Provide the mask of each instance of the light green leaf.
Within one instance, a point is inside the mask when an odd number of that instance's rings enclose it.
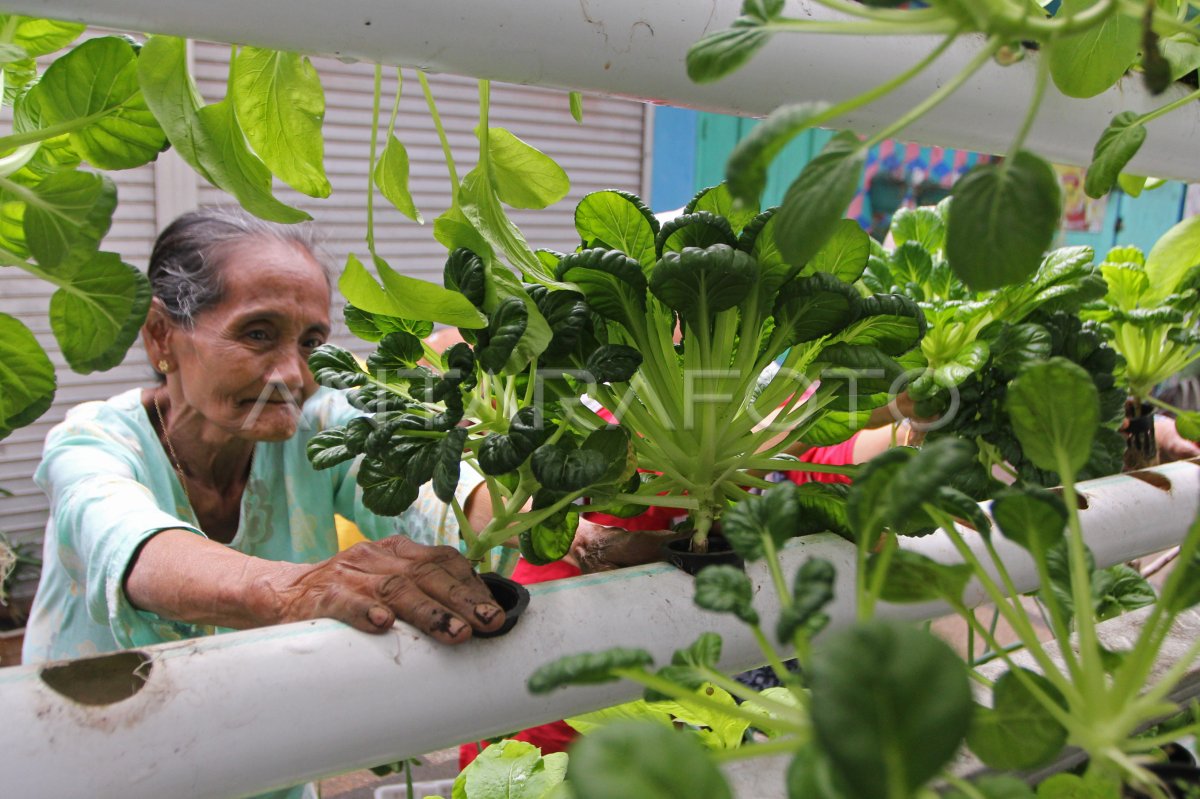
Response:
[[[1144,176],[1138,176],[1125,173],[1121,173],[1117,178],[1117,185],[1128,195],[1135,198],[1139,197],[1150,179]]]
[[[696,728],[701,741],[710,749],[733,749],[741,745],[745,733],[750,725],[749,721],[739,716],[721,713],[707,703],[713,702],[733,709],[739,705],[730,693],[704,681],[695,692],[706,700],[705,705],[688,699],[669,700],[652,703],[653,708],[667,712],[679,722]]]
[[[658,707],[658,703],[648,703],[643,698],[634,701],[565,719],[566,723],[582,735],[588,735],[601,727],[614,722],[624,720],[650,721],[669,727],[673,725],[672,716]]]
[[[1159,238],[1146,258],[1145,269],[1150,285],[1142,300],[1143,307],[1158,303],[1175,292],[1191,268],[1200,262],[1200,216],[1194,216],[1177,223]]]
[[[1158,43],[1163,56],[1171,66],[1171,80],[1177,80],[1200,67],[1200,45],[1191,34],[1176,34],[1171,36],[1159,39]]]
[[[769,39],[769,34],[750,24],[739,25],[740,18],[732,28],[708,35],[690,47],[687,54],[687,75],[695,83],[713,82],[737,70],[753,56]]]
[[[386,199],[398,210],[407,217],[421,224],[425,222],[416,206],[409,188],[409,160],[407,152],[401,141],[393,135],[388,140],[375,166],[373,178],[375,184]]]
[[[350,254],[344,271],[338,282],[338,288],[346,299],[356,307],[368,312],[388,316],[428,321],[472,329],[484,328],[488,320],[460,293],[396,272],[381,259],[374,261],[384,285],[376,281],[354,255]]]
[[[140,270],[122,261],[119,254],[107,252],[84,252],[65,264],[56,274],[63,282],[51,298],[49,312],[51,327],[67,362],[73,370],[82,374],[110,369],[120,363],[138,335],[150,304],[151,294],[149,282]]]
[[[623,721],[609,725],[582,739],[571,752],[568,777],[578,799],[612,799],[616,797],[644,799],[731,799],[732,795],[725,779],[694,734],[665,728],[661,725],[634,721]]]
[[[571,116],[577,123],[582,124],[584,115],[583,108],[583,100],[581,92],[569,92],[569,104]]]
[[[246,46],[238,52],[231,65],[230,88],[239,124],[254,150],[273,174],[298,191],[313,197],[327,197],[332,191],[323,166],[324,144],[322,133],[325,103],[319,76],[308,58],[296,53],[263,49]]]
[[[1091,458],[1092,444],[1099,426],[1099,396],[1091,377],[1082,367],[1062,357],[1056,357],[1047,361],[1028,365],[1009,385],[1006,404],[1014,430],[1026,456],[1039,468],[1056,472],[1065,467],[1076,474]]]
[[[818,272],[829,273],[848,283],[853,283],[861,277],[871,252],[870,237],[855,220],[843,219],[837,223],[833,235],[809,261],[806,268]]]
[[[15,25],[10,42],[24,49],[28,57],[35,58],[52,53],[65,47],[77,39],[86,29],[86,24],[46,19],[7,15],[0,15],[0,29]]]
[[[280,203],[271,192],[271,172],[250,150],[243,133],[237,122],[234,107],[228,100],[206,107],[187,69],[186,41],[174,37],[154,36],[147,42],[137,60],[138,77],[147,103],[163,126],[169,140],[180,156],[211,184],[237,198],[245,209],[264,219],[284,223],[292,223],[312,218],[306,212]]]
[[[570,184],[567,175],[555,161],[503,128],[490,128],[488,132],[488,147],[490,162],[490,174],[494,188],[501,201],[514,208],[531,209],[541,209],[561,200],[569,192]]]
[[[26,101],[37,106],[42,124],[49,125],[74,123],[83,120],[94,120],[69,133],[72,147],[83,159],[99,169],[125,169],[139,166],[153,160],[166,144],[166,137],[147,105],[138,82],[137,55],[128,40],[110,36],[89,40],[57,59],[46,71],[36,86],[30,90]]]
[[[1123,311],[1130,312],[1138,308],[1142,297],[1150,287],[1150,281],[1145,271],[1128,264],[1107,264],[1100,265],[1100,270],[1109,290],[1105,300]]]
[[[945,223],[941,215],[936,209],[925,207],[915,209],[903,207],[896,211],[892,218],[890,229],[893,239],[898,246],[909,241],[917,243],[925,250],[931,253],[939,252],[943,248],[945,241]]]
[[[84,252],[94,251],[111,226],[112,216],[117,204],[117,188],[110,178],[101,174],[78,171],[54,173],[22,195],[26,202],[23,218],[25,244],[42,268],[53,270],[66,259],[71,251]]]
[[[641,264],[646,271],[656,262],[655,239],[659,230],[659,224],[652,212],[634,195],[613,190],[591,192],[582,198],[576,208],[574,217],[576,229],[581,237],[585,249],[600,247],[621,251]]]
[[[1041,158],[1024,150],[1002,163],[977,166],[956,185],[949,215],[946,255],[955,273],[974,291],[983,291],[1026,280],[1037,271],[1057,232],[1061,206],[1061,190],[1054,169]]]
[[[770,738],[777,738],[782,734],[773,722],[781,720],[781,716],[773,710],[765,709],[751,699],[744,702],[740,705],[742,710],[762,717],[762,722],[751,722],[750,726],[760,730]],[[799,712],[803,712],[794,692],[786,687],[776,686],[761,690],[758,694],[765,699],[794,708]]]
[[[916,552],[901,549],[894,552],[889,563],[881,598],[892,603],[908,603],[932,601],[938,599],[947,599],[957,604],[962,602],[963,592],[972,575],[972,568],[966,564],[942,564]],[[870,573],[877,571],[880,560],[879,555],[871,555]]]
[[[13,430],[33,422],[51,407],[56,389],[56,379],[53,365],[31,331],[15,317],[0,313],[0,439],[7,437]]]
[[[1115,116],[1094,147],[1092,161],[1087,170],[1084,187],[1087,195],[1094,198],[1102,197],[1112,189],[1127,164],[1139,150],[1145,140],[1147,132],[1145,126],[1139,122],[1139,115],[1127,110]]]
[[[220,186],[234,195],[245,209],[265,220],[288,224],[312,219],[308,213],[280,202],[272,193],[272,176],[270,170],[247,146],[245,136],[237,121],[234,106],[228,99],[199,109],[198,116],[211,144],[211,156],[225,171],[228,187]],[[210,158],[205,157],[205,164],[211,164]]]
[[[794,264],[804,264],[830,239],[858,190],[865,163],[866,151],[853,133],[843,132],[830,140],[820,155],[808,163],[786,192],[775,226],[775,241],[785,259]]]
[[[1050,73],[1055,84],[1061,92],[1069,97],[1084,98],[1095,96],[1115,84],[1138,59],[1141,40],[1139,19],[1123,14],[1109,14],[1102,22],[1079,33],[1068,35],[1049,43],[1048,51]],[[1063,0],[1057,17],[1077,16],[1102,0]]]
[[[491,797],[507,799],[547,799],[553,789],[565,779],[569,756],[563,752],[549,754],[543,757],[536,746],[522,741],[505,740],[485,748],[457,779],[463,781],[465,794],[469,799]]]
[[[1188,440],[1200,442],[1200,412],[1191,411],[1179,414],[1176,418],[1175,422],[1177,431],[1180,436]]]

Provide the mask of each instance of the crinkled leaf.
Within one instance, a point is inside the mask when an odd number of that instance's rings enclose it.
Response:
[[[749,497],[735,504],[722,516],[722,532],[731,545],[743,559],[750,561],[761,559],[765,553],[765,543],[768,539],[777,547],[796,534],[799,524],[799,506],[796,494],[798,489],[793,483],[785,482],[777,485],[761,495]]]
[[[367,368],[372,375],[385,381],[412,377],[419,361],[424,355],[421,340],[412,334],[404,331],[399,331],[388,334],[382,338],[376,350],[367,358]]]
[[[555,161],[503,128],[490,128],[488,132],[488,145],[491,179],[500,200],[512,207],[526,209],[541,209],[561,200],[569,192],[570,184],[567,175]]]
[[[587,359],[585,369],[598,383],[627,382],[635,374],[643,359],[639,351],[626,345],[606,344],[596,349]]]
[[[651,271],[649,286],[654,295],[667,306],[678,313],[694,325],[707,324],[716,313],[733,307],[745,299],[753,287],[758,273],[757,265],[751,256],[726,244],[715,244],[705,249],[689,248],[680,253],[668,252]]]
[[[549,357],[560,356],[574,351],[589,324],[589,308],[582,295],[576,292],[564,290],[550,290],[538,285],[528,290],[553,333],[553,337],[542,355]]]
[[[788,188],[778,215],[779,221],[775,229],[775,241],[788,262],[803,264],[819,251],[834,233],[847,208],[858,190],[866,160],[866,150],[853,133],[845,132],[832,138],[820,154],[806,165],[798,177]]]
[[[87,40],[53,62],[29,93],[28,101],[38,106],[42,123],[46,125],[68,124],[87,119],[93,120],[71,131],[70,140],[72,148],[95,168],[113,170],[137,167],[153,160],[166,144],[166,136],[148,107],[138,80],[138,56],[129,40],[116,35]]]
[[[879,407],[887,403],[889,393],[896,393],[899,389],[905,371],[894,359],[872,346],[835,343],[823,348],[818,360],[826,364],[820,374],[823,387],[835,389],[835,396],[828,406],[832,409],[853,411],[863,408]]]
[[[563,686],[595,684],[614,681],[621,678],[613,671],[628,669],[643,669],[653,664],[653,657],[646,650],[617,647],[599,652],[578,654],[563,657],[539,667],[527,680],[527,689],[534,694],[542,694]]]
[[[604,473],[593,481],[608,484],[624,484],[636,473],[637,463],[635,451],[629,431],[625,427],[618,425],[607,425],[590,433],[581,446],[581,451],[598,453],[604,460],[606,467]]]
[[[334,344],[326,343],[316,348],[309,357],[309,367],[318,383],[324,386],[341,389],[364,385],[369,378],[355,357],[348,351]]]
[[[435,495],[443,502],[449,504],[454,498],[454,493],[459,481],[461,460],[467,436],[467,428],[457,427],[447,432],[446,436],[437,445],[437,457],[432,480]]]
[[[849,487],[845,484],[814,482],[800,484],[795,492],[798,507],[797,526],[794,534],[798,536],[825,531],[830,531],[844,537],[851,535],[847,518],[846,504]],[[807,437],[802,440],[808,441]]]
[[[1095,145],[1091,163],[1087,170],[1084,186],[1085,193],[1092,198],[1100,198],[1109,192],[1116,185],[1118,177],[1145,141],[1147,130],[1138,120],[1139,115],[1131,110],[1116,115]]]
[[[450,253],[445,263],[443,273],[443,283],[446,289],[459,292],[476,307],[483,306],[485,296],[486,272],[483,260],[471,250],[464,248],[457,248]]]
[[[578,507],[568,503],[561,511],[520,534],[519,540],[522,557],[534,565],[544,565],[559,560],[568,553],[573,542],[579,519]],[[541,488],[535,495],[533,505],[534,511],[553,506],[566,494]]]
[[[151,291],[148,280],[139,269],[123,262],[117,253],[89,252],[72,258],[58,270],[59,287],[51,298],[49,312],[51,327],[67,362],[74,371],[84,374],[111,369],[121,362],[138,335],[150,305]]]
[[[53,365],[31,331],[15,317],[0,312],[0,439],[7,437],[13,430],[31,423],[42,415],[52,404],[56,388],[56,379]]]
[[[1153,587],[1138,571],[1124,564],[1117,564],[1109,568],[1095,571],[1092,576],[1092,591],[1095,604],[1095,613],[1098,621],[1104,621],[1155,603],[1157,596]]]
[[[723,182],[714,186],[701,189],[685,206],[683,213],[688,214],[703,211],[725,219],[734,233],[739,236],[744,229],[759,213],[759,207],[757,201],[740,204],[736,201],[727,184]]]
[[[899,356],[910,350],[919,343],[925,331],[925,316],[918,305],[903,295],[878,294],[861,299],[858,304],[858,319],[849,325],[841,337],[846,344],[872,346],[891,356]]]
[[[362,490],[362,501],[365,507],[381,516],[395,516],[401,514],[418,498],[418,487],[412,483],[404,476],[395,475],[376,460],[367,457],[362,463],[359,470],[357,481]]]
[[[818,273],[810,277],[796,279],[784,286],[778,297],[772,313],[776,327],[788,330],[787,343],[793,345],[816,339],[842,330],[858,314],[859,294],[853,287],[831,275]]]
[[[552,490],[572,492],[580,490],[599,481],[606,473],[610,464],[601,451],[590,449],[576,449],[564,440],[556,444],[539,446],[531,455],[530,464],[534,475],[543,486]]]
[[[583,243],[584,249],[602,248],[622,251],[648,269],[656,262],[655,239],[659,229],[657,218],[635,195],[615,190],[606,190],[586,194],[575,208],[575,225]]]
[[[687,248],[706,249],[722,243],[732,248],[737,242],[737,237],[727,219],[705,211],[698,212],[682,214],[663,224],[655,239],[656,255],[660,258],[671,252],[680,252]]]
[[[525,332],[529,321],[528,308],[520,298],[509,297],[502,300],[497,309],[490,314],[487,343],[479,348],[477,356],[480,367],[489,374],[498,374],[503,370]]]
[[[889,506],[893,482],[908,462],[915,456],[917,451],[910,447],[896,447],[887,450],[866,463],[849,490],[847,498],[847,518],[857,540],[865,540],[872,545],[888,522]]]
[[[577,285],[587,301],[590,308],[602,316],[620,323],[628,328],[635,328],[645,317],[647,281],[640,264],[623,253],[615,250],[589,249],[567,255],[560,261],[556,271],[557,279],[571,282]]]
[[[799,566],[792,588],[792,605],[781,612],[776,628],[777,639],[784,644],[790,644],[797,633],[803,632],[809,640],[828,625],[829,617],[823,610],[833,600],[836,570],[828,560],[813,558]]]
[[[843,219],[838,222],[831,237],[812,257],[805,270],[828,273],[848,283],[853,283],[861,277],[866,267],[871,250],[870,237],[855,220]]]
[[[325,111],[325,100],[318,73],[306,56],[296,53],[245,46],[240,49],[231,64],[230,89],[240,125],[253,149],[275,176],[302,193],[314,197],[327,197],[332,191],[323,166],[324,146],[322,127]]]
[[[997,769],[1029,769],[1047,763],[1060,753],[1066,742],[1067,732],[1038,697],[1014,671],[1006,671],[995,683],[992,693],[992,707],[977,707],[967,739],[968,746],[986,764]],[[1026,681],[1032,681],[1055,704],[1065,708],[1065,704],[1058,690],[1040,674],[1022,669]]]
[[[910,795],[934,776],[951,760],[968,728],[973,706],[965,667],[959,655],[930,633],[901,623],[872,621],[839,632],[814,651],[811,670],[811,712],[814,732],[836,775],[850,788],[848,796],[886,796],[897,788]]]
[[[791,105],[786,105],[778,107],[738,142],[729,156],[726,167],[726,178],[730,193],[745,205],[756,205],[766,186],[768,169],[770,165],[778,155],[797,135],[811,127],[813,120],[825,112],[829,106],[824,101]]]
[[[945,244],[945,223],[940,213],[935,209],[926,207],[912,208],[902,207],[896,211],[891,220],[890,231],[896,244],[900,245],[910,241],[915,243],[928,252],[933,253],[940,251]]]
[[[480,445],[478,456],[480,467],[485,474],[496,476],[515,471],[533,451],[533,447],[528,447],[523,441],[504,434],[493,433],[488,435]]]
[[[1009,385],[1005,404],[1015,433],[1021,444],[1024,453],[1038,468],[1058,472],[1063,467],[1076,474],[1089,460],[1099,424],[1099,396],[1090,375],[1080,366],[1064,358],[1056,357],[1046,361],[1028,365]]]
[[[886,509],[888,525],[896,532],[905,532],[912,519],[920,513],[922,504],[928,503],[938,504],[938,489],[949,485],[954,477],[967,469],[976,458],[976,447],[970,442],[955,437],[946,437],[927,443],[916,456],[906,462],[892,480]]]
[[[696,605],[704,609],[720,613],[732,613],[747,624],[758,625],[759,615],[752,605],[753,587],[750,580],[742,570],[726,565],[711,565],[701,570],[695,577],[695,593],[694,600]]]
[[[1014,376],[1026,363],[1048,359],[1052,350],[1052,337],[1045,327],[1031,322],[1017,325],[1005,325],[1000,334],[991,343],[992,364],[1007,376]]]
[[[1061,207],[1061,189],[1054,169],[1041,158],[1025,150],[999,164],[991,163],[977,166],[956,184],[948,222],[946,254],[953,270],[973,291],[993,289],[1023,281],[1035,273],[1057,233]]]
[[[347,444],[347,436],[345,427],[337,427],[319,432],[310,439],[306,447],[307,456],[315,469],[322,470],[352,459],[359,453]]]

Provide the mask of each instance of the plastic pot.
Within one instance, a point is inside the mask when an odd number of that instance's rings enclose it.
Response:
[[[1146,768],[1160,779],[1166,787],[1166,795],[1174,799],[1192,799],[1200,795],[1200,768],[1194,765],[1185,765],[1171,762],[1148,765]],[[1123,793],[1124,799],[1150,799],[1150,795],[1127,787]]]
[[[1148,403],[1137,403],[1131,398],[1125,401],[1126,422],[1123,429],[1127,444],[1124,456],[1124,471],[1134,471],[1159,464],[1154,425],[1155,415],[1154,406]]]
[[[529,604],[530,596],[526,588],[522,585],[498,574],[489,572],[479,575],[505,613],[505,621],[498,629],[488,632],[473,631],[474,638],[491,638],[501,636],[509,632],[516,624],[520,616]]]
[[[710,533],[708,537],[708,551],[703,553],[690,551],[691,537],[683,538],[670,541],[663,545],[663,554],[666,560],[678,568],[694,576],[709,565],[731,565],[740,569],[744,569],[744,561],[732,548],[724,536],[719,533]]]

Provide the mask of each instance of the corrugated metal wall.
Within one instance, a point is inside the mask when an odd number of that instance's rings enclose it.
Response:
[[[643,104],[627,101],[586,96],[582,126],[570,117],[566,94],[530,87],[492,85],[491,125],[504,127],[556,159],[573,181],[569,197],[548,210],[511,214],[533,246],[567,250],[577,245],[572,219],[575,202],[588,191],[611,187],[641,193],[645,184],[646,118]],[[46,312],[52,287],[11,268],[0,270],[0,311],[17,316],[36,332],[58,369],[60,388],[54,407],[39,421],[0,442],[0,485],[16,495],[0,499],[0,528],[19,541],[39,539],[45,523],[46,501],[31,480],[47,430],[62,419],[67,409],[81,401],[106,398],[130,387],[149,384],[151,373],[139,344],[121,365],[108,372],[82,376],[68,371],[50,333]],[[314,59],[326,93],[326,167],[334,192],[330,198],[315,201],[283,187],[278,194],[284,201],[310,211],[327,236],[327,248],[340,265],[350,251],[365,257],[365,210],[374,67],[367,64],[345,64],[332,59]],[[425,105],[416,75],[406,70],[398,133],[411,158],[410,187],[427,224],[422,227],[401,216],[380,196],[376,196],[376,230],[378,251],[394,267],[409,274],[439,280],[445,251],[432,237],[432,221],[449,206],[449,182],[437,137]],[[120,204],[104,248],[120,252],[129,263],[145,268],[155,233],[163,220],[156,219],[156,205],[179,206],[175,199],[196,196],[201,204],[232,202],[228,196],[196,178],[198,185],[180,185],[173,169],[161,162],[116,174]],[[475,80],[453,76],[429,76],[461,177],[476,163],[477,146],[473,132],[479,111]],[[203,95],[211,102],[223,96],[229,55],[228,46],[202,43],[194,47],[195,73]],[[395,93],[395,69],[386,69],[383,93],[385,115]],[[336,337],[345,345],[354,346],[344,332]]]

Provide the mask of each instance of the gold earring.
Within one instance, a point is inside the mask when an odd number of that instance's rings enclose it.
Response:
[[[170,366],[169,362],[165,359],[160,359],[157,364],[158,372],[165,374],[170,371]]]

